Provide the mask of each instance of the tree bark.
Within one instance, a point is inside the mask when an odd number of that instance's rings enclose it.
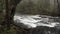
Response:
[[[5,18],[2,24],[3,26],[7,25],[6,26],[9,31],[10,27],[10,23],[11,25],[13,21],[13,17],[15,13],[15,11],[17,4],[22,0],[6,0],[6,13]]]

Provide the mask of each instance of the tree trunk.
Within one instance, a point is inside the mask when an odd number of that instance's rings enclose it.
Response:
[[[13,17],[15,13],[15,11],[17,4],[22,0],[6,0],[6,13],[5,18],[2,24],[5,28],[5,25],[9,31],[10,28],[10,25],[13,21]]]
[[[58,16],[60,16],[60,5],[59,0],[57,0],[58,8]]]

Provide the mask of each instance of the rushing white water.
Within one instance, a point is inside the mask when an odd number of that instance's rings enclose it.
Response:
[[[58,24],[60,23],[57,22],[53,22],[51,23],[47,21],[50,19],[46,18],[45,17],[45,22],[44,20],[41,16],[40,18],[40,15],[21,15],[19,16],[15,15],[14,17],[14,21],[18,23],[21,23],[25,25],[29,28],[36,28],[38,26],[45,26],[50,27],[54,27]],[[43,21],[44,21],[44,22],[43,23]],[[18,25],[18,24],[17,23],[17,25]]]

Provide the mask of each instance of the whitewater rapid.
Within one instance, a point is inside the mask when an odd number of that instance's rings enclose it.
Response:
[[[28,27],[29,28],[36,28],[37,26],[41,26],[54,27],[58,25],[56,24],[60,24],[59,22],[51,22],[53,23],[49,22],[48,23],[49,18],[44,18],[44,20],[41,16],[40,18],[40,15],[15,15],[14,18],[14,22],[18,25],[17,23],[22,23],[23,25]]]

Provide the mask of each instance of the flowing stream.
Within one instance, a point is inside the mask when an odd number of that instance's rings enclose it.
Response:
[[[51,19],[53,18],[57,18],[59,17],[55,17],[43,15],[16,15],[15,14],[14,19],[15,24],[20,26],[24,28],[36,28],[37,26],[41,26],[52,27],[50,28],[57,26],[59,25],[57,24],[60,24],[59,22],[54,22],[55,19]]]

